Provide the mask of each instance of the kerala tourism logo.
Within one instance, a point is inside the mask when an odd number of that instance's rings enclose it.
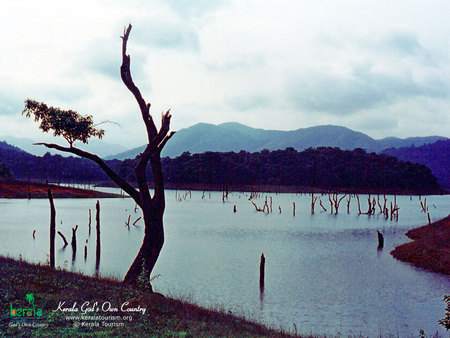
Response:
[[[26,299],[29,305],[32,305],[27,307],[19,308],[14,307],[12,303],[10,303],[10,316],[16,319],[25,318],[34,318],[36,319],[42,317],[43,313],[42,309],[38,308],[39,309],[36,309],[34,301],[34,295],[30,293],[31,294],[26,294]]]

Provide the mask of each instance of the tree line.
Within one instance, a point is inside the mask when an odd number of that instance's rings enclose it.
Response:
[[[176,158],[162,158],[162,164],[165,182],[173,186],[189,184],[237,187],[246,185],[257,186],[277,185],[329,189],[348,189],[358,191],[369,190],[415,192],[430,192],[439,190],[439,185],[436,178],[426,166],[399,160],[395,157],[383,154],[369,153],[359,148],[352,151],[328,147],[318,147],[299,152],[291,148],[274,151],[265,150],[253,153],[245,152],[207,152],[200,154],[191,154],[187,152]],[[17,179],[56,182],[97,183],[110,180],[102,171],[90,160],[46,154],[41,157],[0,147],[0,159]],[[131,159],[123,161],[115,160],[106,161],[109,166],[130,183],[135,184],[134,169],[139,159]],[[147,176],[151,181],[152,175],[150,169]]]

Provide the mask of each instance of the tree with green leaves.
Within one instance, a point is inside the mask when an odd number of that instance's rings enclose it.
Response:
[[[83,116],[72,110],[63,110],[35,101],[28,98],[25,102],[25,108],[23,112],[27,117],[34,115],[35,122],[40,122],[39,128],[44,132],[53,131],[54,136],[63,136],[72,148],[74,141],[80,141],[87,144],[90,137],[97,137],[101,139],[104,134],[104,130],[95,128],[93,124],[93,119],[91,115]]]
[[[139,156],[137,164],[134,170],[138,189],[135,188],[113,170],[98,156],[73,146],[74,141],[86,143],[90,137],[102,137],[105,131],[96,129],[91,116],[84,117],[73,111],[66,111],[27,99],[24,113],[28,117],[34,116],[36,122],[41,121],[40,129],[46,132],[52,130],[55,136],[61,135],[69,142],[69,147],[51,143],[37,143],[53,149],[70,153],[92,160],[123,190],[135,201],[142,211],[145,225],[144,238],[140,249],[135,259],[129,269],[124,279],[125,283],[136,285],[139,279],[142,283],[142,272],[144,268],[146,273],[145,279],[150,285],[150,275],[162,249],[164,241],[163,216],[165,208],[164,182],[161,163],[161,151],[169,139],[173,136],[174,132],[169,132],[171,115],[169,110],[162,115],[161,128],[158,130],[150,113],[150,104],[145,101],[140,91],[133,81],[130,68],[130,56],[126,54],[127,43],[132,26],[130,24],[124,31],[122,38],[122,64],[120,68],[122,81],[134,96],[139,106],[144,123],[146,127],[148,142],[145,149]],[[146,169],[149,163],[151,167],[154,187],[154,194],[150,194],[146,173]]]

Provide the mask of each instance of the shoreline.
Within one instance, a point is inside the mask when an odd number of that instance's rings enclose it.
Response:
[[[429,271],[450,275],[450,214],[449,216],[430,224],[413,229],[407,232],[406,236],[413,240],[413,241],[398,246],[390,252],[393,257],[404,262],[410,263],[416,267]]]
[[[288,337],[299,336],[270,328],[232,314],[231,311],[207,309],[191,303],[167,297],[157,293],[152,294],[141,288],[128,286],[119,281],[106,278],[96,278],[58,269],[53,269],[46,265],[39,265],[0,256],[0,291],[3,307],[3,317],[0,321],[0,335],[13,336],[91,336],[95,335],[144,337],[148,336],[211,337],[211,336]],[[18,321],[10,314],[12,308],[41,311],[42,317],[38,318],[33,311],[32,316],[39,320],[29,321],[25,317]],[[30,294],[33,299],[33,309],[31,309]],[[97,308],[86,304],[97,304]]]
[[[51,189],[54,198],[117,198],[122,196],[117,194],[107,193],[92,190],[77,188],[61,186],[53,184],[47,184],[41,183],[20,181],[16,180],[2,181],[0,179],[0,198],[15,199],[44,199],[48,198],[46,190]]]
[[[311,192],[319,194],[326,194],[336,192],[346,194],[358,194],[389,195],[400,195],[408,196],[412,195],[416,196],[439,195],[448,195],[450,192],[444,189],[433,191],[411,191],[368,189],[339,188],[332,188],[297,186],[271,185],[228,185],[230,186],[213,184],[185,183],[181,184],[165,183],[165,190],[181,190],[204,191],[216,191],[241,192],[278,193],[289,193],[310,194]],[[117,187],[113,182],[100,182],[94,185],[100,187]],[[150,189],[154,188],[152,182],[148,182]],[[132,185],[133,185],[133,182],[128,182]]]

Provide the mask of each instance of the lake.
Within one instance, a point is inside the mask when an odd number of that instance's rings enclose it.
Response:
[[[268,194],[273,200],[273,212],[269,214],[257,212],[245,193],[232,193],[224,204],[221,192],[194,192],[185,198],[186,192],[166,191],[167,206],[164,219],[166,240],[153,274],[160,277],[153,280],[154,291],[191,301],[207,307],[222,309],[271,326],[307,334],[382,335],[417,336],[421,328],[428,334],[440,333],[443,337],[446,333],[436,322],[444,317],[445,307],[442,297],[450,292],[450,277],[424,271],[394,259],[389,253],[394,247],[409,240],[404,234],[408,230],[427,223],[427,215],[421,211],[419,197],[397,196],[397,203],[400,207],[398,220],[387,220],[377,211],[374,216],[358,215],[356,199],[352,198],[348,215],[345,198],[341,204],[338,215],[330,215],[328,196],[319,196],[328,212],[323,212],[317,200],[314,215],[310,213],[311,196],[307,195],[285,194]],[[48,261],[49,220],[49,204],[47,200],[0,199],[0,254],[23,258],[28,261],[44,263]],[[140,215],[140,211],[134,212],[134,201],[126,199],[101,199],[101,250],[100,275],[123,278],[139,249],[143,236],[142,219],[128,228],[125,224],[129,216],[132,224]],[[71,228],[78,224],[77,238],[78,250],[74,261],[70,244],[64,250],[62,239],[56,236],[56,265],[71,271],[80,271],[91,276],[95,271],[95,199],[55,199],[57,229],[65,235],[70,243]],[[431,218],[435,221],[448,215],[450,208],[450,196],[426,196]],[[265,286],[263,294],[259,287],[259,262],[262,251],[266,257]],[[377,229],[384,234],[385,247],[377,251]],[[367,196],[360,195],[361,209],[367,212]],[[92,230],[90,236],[88,229],[88,209],[92,209]],[[254,200],[258,206],[263,207],[265,194]],[[87,239],[88,257],[84,260],[84,248]],[[296,205],[296,215],[292,213],[293,201]],[[394,197],[387,196],[389,203]]]

